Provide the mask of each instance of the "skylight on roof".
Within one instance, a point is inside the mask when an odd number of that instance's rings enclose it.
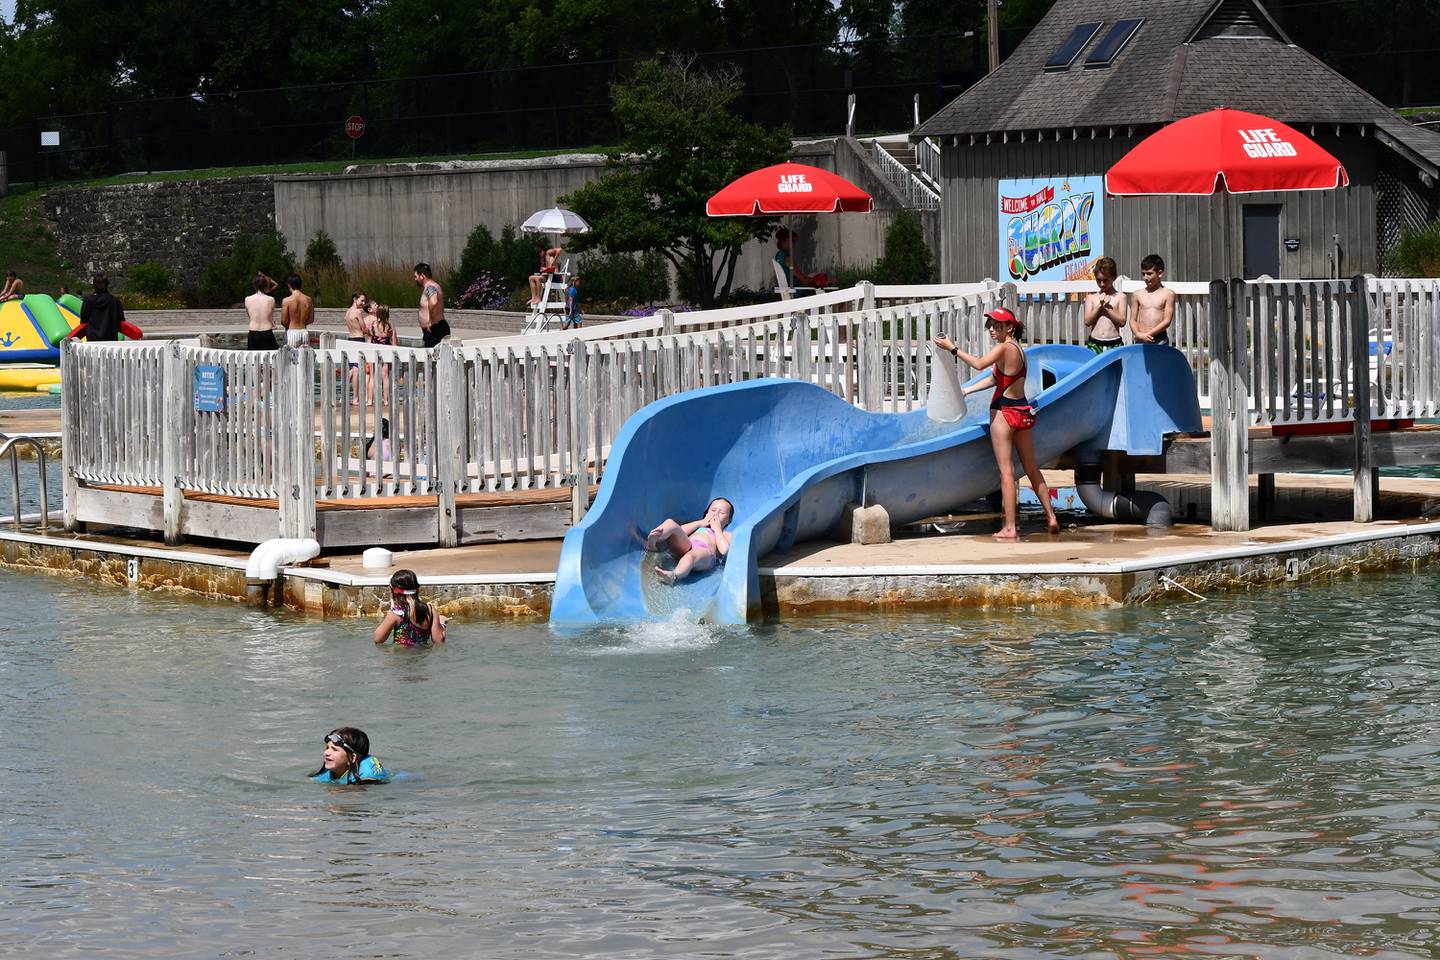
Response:
[[[1063,71],[1069,67],[1099,30],[1103,23],[1097,21],[1082,23],[1074,27],[1068,37],[1045,64],[1045,71]]]
[[[1086,58],[1085,67],[1100,67],[1109,66],[1133,37],[1144,22],[1143,18],[1126,18],[1116,22]]]

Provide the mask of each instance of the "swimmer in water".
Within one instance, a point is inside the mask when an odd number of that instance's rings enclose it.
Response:
[[[656,551],[666,547],[678,561],[673,571],[668,571],[659,566],[654,567],[654,571],[663,582],[673,585],[693,572],[703,572],[714,567],[720,558],[726,556],[730,548],[732,535],[724,529],[733,520],[734,506],[728,499],[721,497],[711,501],[705,514],[701,519],[682,524],[668,518],[649,533],[645,545],[646,551]]]
[[[443,644],[445,640],[447,618],[436,612],[433,606],[420,600],[418,593],[418,578],[413,571],[403,569],[395,571],[391,579],[391,605],[387,614],[377,626],[374,635],[374,644],[382,644],[392,638],[397,646],[414,647]]]
[[[340,727],[327,734],[324,741],[324,755],[321,768],[309,777],[317,782],[345,785],[388,782],[391,775],[382,765],[379,758],[370,755],[368,735],[356,728]]]

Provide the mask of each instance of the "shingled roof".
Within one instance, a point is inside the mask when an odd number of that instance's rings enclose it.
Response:
[[[1221,106],[1259,113],[1293,124],[1365,124],[1385,127],[1412,152],[1440,163],[1440,136],[1410,126],[1391,110],[1288,39],[1260,5],[1252,0],[1110,0],[1102,5],[1089,0],[1059,0],[1006,62],[919,126],[914,136],[942,136],[1161,124]],[[1090,41],[1068,69],[1047,71],[1044,66],[1077,24],[1104,19],[1098,38],[1116,21],[1134,17],[1145,21],[1109,67],[1085,67],[1084,60],[1100,39]]]

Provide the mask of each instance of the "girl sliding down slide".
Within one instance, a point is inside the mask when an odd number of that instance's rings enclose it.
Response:
[[[734,508],[729,500],[722,497],[712,501],[701,519],[682,524],[668,518],[649,533],[645,546],[647,551],[658,551],[664,546],[678,561],[673,571],[668,571],[659,566],[654,567],[654,571],[663,582],[673,585],[693,572],[702,572],[713,568],[721,557],[727,555],[731,544],[731,534],[724,529],[733,518]]]

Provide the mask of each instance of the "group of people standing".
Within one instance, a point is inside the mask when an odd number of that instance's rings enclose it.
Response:
[[[252,281],[253,291],[245,300],[248,322],[247,348],[251,350],[276,350],[279,346],[275,317],[277,281],[261,272]],[[372,300],[361,291],[355,291],[345,317],[347,335],[350,340],[395,346],[398,341],[393,327],[389,321],[389,308]],[[429,264],[422,262],[415,266],[412,278],[421,290],[418,317],[424,348],[432,348],[451,333],[444,311],[443,291]],[[314,301],[303,289],[303,279],[297,274],[292,274],[285,283],[291,292],[280,302],[280,329],[284,329],[287,346],[301,346],[309,343],[309,328],[315,321]]]

